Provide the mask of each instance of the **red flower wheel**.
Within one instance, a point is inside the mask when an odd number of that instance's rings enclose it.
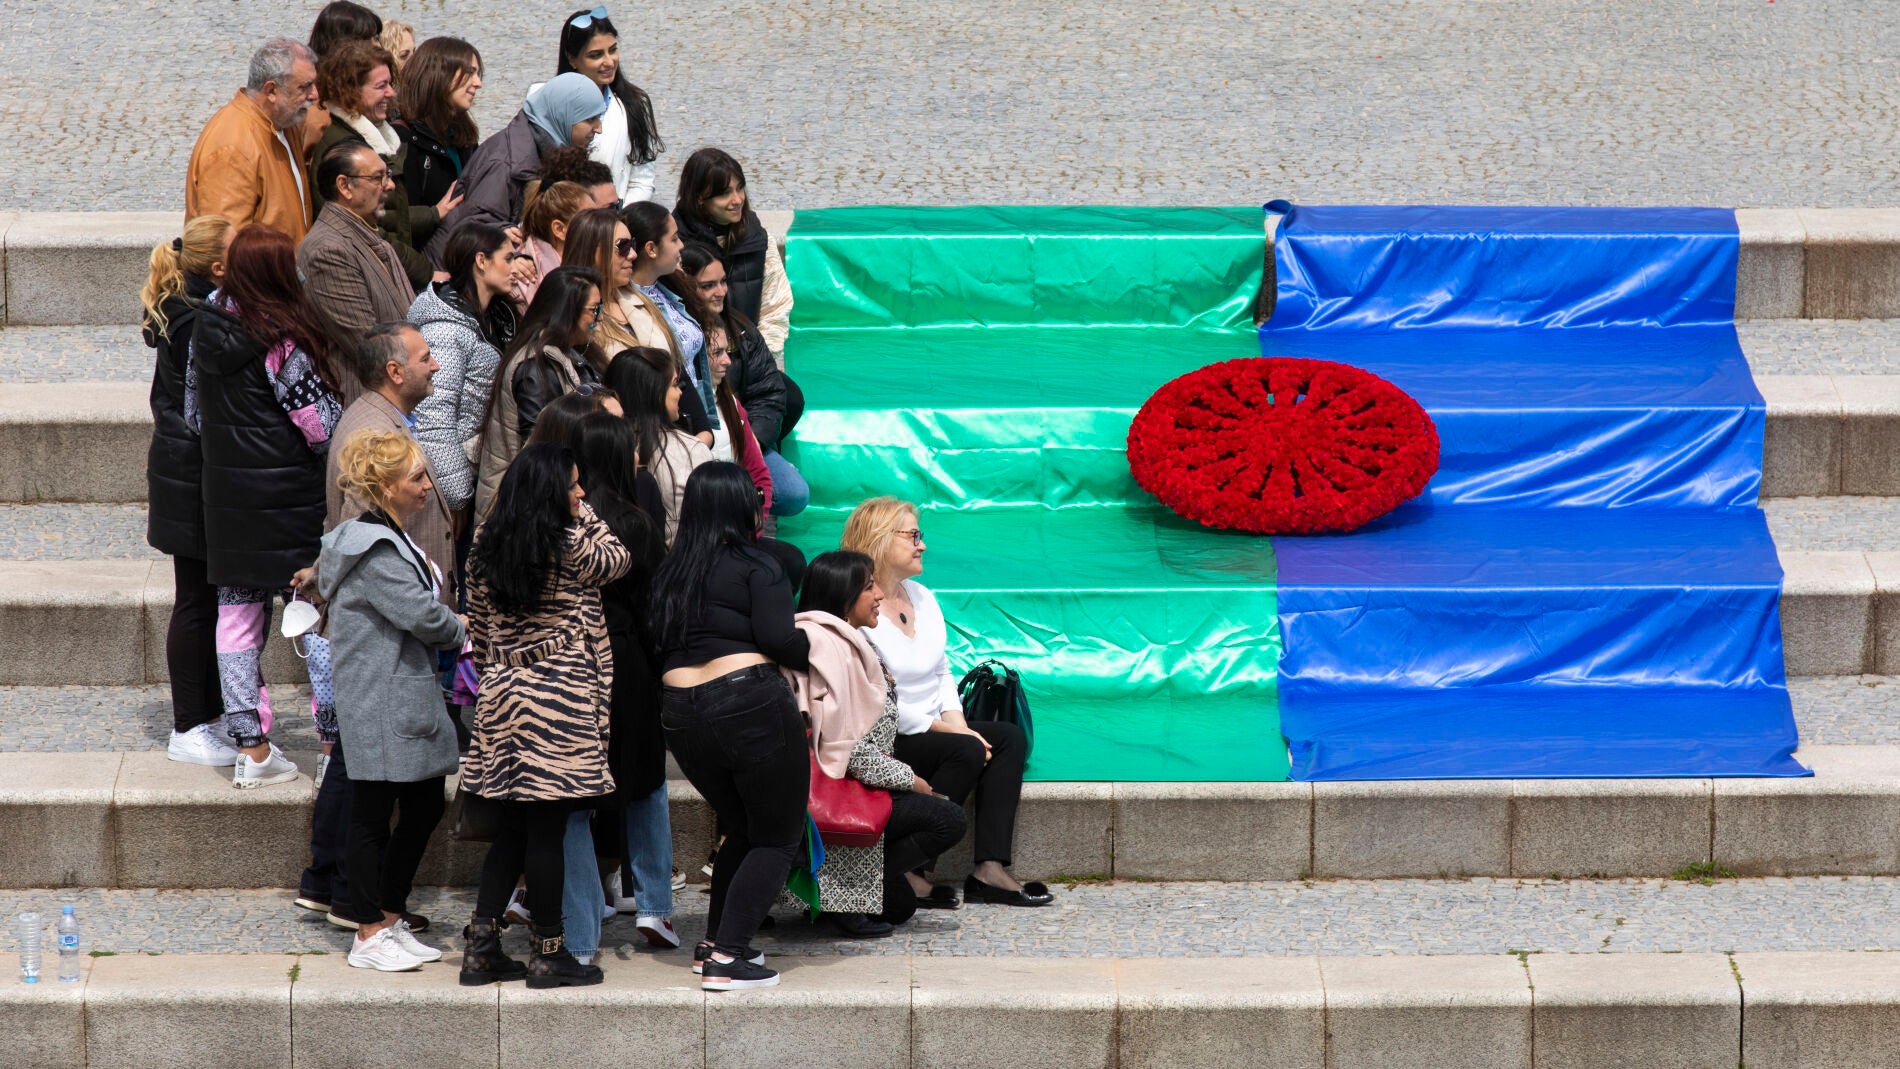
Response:
[[[1130,427],[1127,455],[1135,481],[1178,514],[1210,527],[1269,534],[1307,534],[1350,531],[1384,514],[1420,493],[1438,468],[1439,442],[1434,424],[1422,406],[1396,386],[1364,370],[1322,360],[1276,357],[1235,359],[1201,368],[1166,383],[1144,404]]]

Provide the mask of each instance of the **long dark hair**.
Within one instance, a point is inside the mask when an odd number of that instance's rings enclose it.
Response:
[[[650,97],[645,91],[626,78],[624,56],[610,88],[626,111],[632,162],[651,163],[666,147],[658,132]],[[583,27],[574,26],[574,19],[590,14],[591,9],[581,9],[571,13],[563,23],[557,58],[557,74],[575,70],[567,57],[581,53],[595,35],[609,35],[618,40],[620,36],[610,19],[602,17],[592,19]]]
[[[635,432],[629,422],[603,410],[587,417],[578,424],[576,451],[581,459],[582,485],[596,512],[634,557],[642,572],[647,571],[665,550],[658,526],[638,504],[637,443]]]
[[[587,298],[590,289],[597,290],[602,301],[610,297],[595,271],[586,267],[563,265],[552,270],[543,278],[516,333],[515,340],[503,362],[526,349],[531,359],[540,358],[545,346],[576,350],[598,370],[606,361],[585,337],[577,347],[569,341],[569,336],[589,306]]]
[[[570,471],[578,465],[571,450],[547,442],[524,447],[506,470],[485,523],[479,528],[468,562],[469,577],[486,585],[495,608],[504,614],[525,615],[537,611],[548,597],[550,584],[565,550],[572,519],[568,493]]]
[[[461,222],[450,235],[443,257],[443,267],[449,276],[446,285],[460,295],[472,310],[480,308],[478,287],[474,277],[477,255],[493,256],[509,238],[506,232],[499,227],[472,220]]]
[[[663,454],[665,438],[674,426],[665,409],[665,394],[679,379],[678,369],[670,351],[647,347],[633,347],[616,354],[611,361],[603,378],[604,384],[619,397],[626,420],[634,433],[639,463],[651,470]]]
[[[640,201],[621,206],[620,220],[627,226],[636,251],[635,265],[645,257],[644,249],[649,243],[658,244],[662,239],[669,223],[674,223],[672,213],[661,205],[650,201]]]
[[[736,183],[740,190],[747,189],[743,169],[736,159],[722,149],[706,147],[696,150],[682,167],[674,212],[682,218],[688,218],[700,224],[700,229],[711,231],[714,223],[705,215],[704,205],[707,200],[722,196]],[[719,239],[721,247],[727,250],[734,249],[745,234],[745,213],[729,225]],[[746,210],[752,209],[748,198]]]
[[[332,0],[319,13],[313,25],[307,46],[320,58],[332,47],[341,41],[356,40],[378,43],[383,27],[383,20],[372,10],[351,0]]]
[[[665,280],[669,288],[678,293],[688,310],[699,322],[709,344],[714,329],[723,330],[730,352],[735,354],[745,339],[731,315],[734,304],[728,299],[723,313],[713,313],[699,286],[696,276],[714,262],[723,262],[717,251],[703,242],[687,242],[683,248],[680,270]],[[730,447],[735,460],[744,461],[744,440],[738,429],[742,425],[729,367],[726,376],[719,380],[715,388],[715,401],[726,427],[730,429]],[[712,374],[712,358],[708,351],[708,374]]]
[[[716,461],[696,467],[686,482],[673,546],[655,574],[653,588],[653,636],[662,649],[683,644],[685,632],[702,612],[705,587],[720,556],[728,550],[752,554],[766,561],[772,560],[755,547],[763,508],[749,474],[737,464]]]
[[[542,409],[526,444],[551,443],[564,446],[578,453],[579,427],[584,420],[603,411],[603,403],[599,392],[581,393],[577,391],[564,394],[552,400]]]
[[[847,621],[850,609],[875,571],[874,562],[865,554],[847,550],[832,550],[818,555],[807,564],[797,604],[798,612],[817,611],[828,613]]]
[[[334,391],[339,390],[336,346],[307,297],[297,271],[294,242],[285,233],[255,222],[242,228],[231,242],[223,291],[236,303],[236,316],[250,340],[267,349],[287,337],[310,356],[321,380]]]
[[[466,152],[479,144],[479,131],[469,112],[455,106],[449,98],[460,80],[481,73],[483,65],[479,52],[465,40],[452,37],[433,37],[421,42],[405,65],[398,83],[397,111],[411,128],[420,128],[444,142],[447,147],[464,152],[463,164],[467,162]]]

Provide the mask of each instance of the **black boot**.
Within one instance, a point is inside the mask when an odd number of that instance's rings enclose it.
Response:
[[[498,981],[509,981],[521,979],[529,973],[527,966],[505,955],[501,949],[500,934],[501,929],[499,919],[474,916],[462,932],[466,947],[459,980],[463,986],[477,986]]]
[[[572,986],[588,986],[601,983],[604,978],[603,970],[593,965],[581,965],[565,947],[564,933],[560,926],[550,928],[536,928],[531,961],[528,967],[527,986],[536,989]]]

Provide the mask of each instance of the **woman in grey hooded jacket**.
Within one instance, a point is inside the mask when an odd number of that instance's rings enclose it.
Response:
[[[442,956],[416,939],[403,919],[414,876],[428,841],[444,812],[444,778],[457,767],[456,737],[440,690],[436,651],[459,650],[466,637],[465,622],[439,602],[441,572],[402,528],[427,503],[431,482],[421,449],[410,435],[364,429],[343,442],[338,460],[339,485],[368,509],[324,536],[317,569],[318,591],[328,602],[340,744],[347,755],[353,797],[347,849],[351,916],[361,925],[348,957],[351,966],[403,972]],[[389,820],[399,809],[401,816],[392,833]]]

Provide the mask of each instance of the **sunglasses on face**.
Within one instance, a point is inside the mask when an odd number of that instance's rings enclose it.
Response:
[[[568,24],[578,29],[585,29],[597,21],[604,21],[608,19],[607,9],[603,6],[597,6],[590,11],[577,15]]]
[[[620,257],[630,259],[634,257],[636,249],[635,241],[629,237],[628,239],[617,239],[614,244],[615,253]]]

